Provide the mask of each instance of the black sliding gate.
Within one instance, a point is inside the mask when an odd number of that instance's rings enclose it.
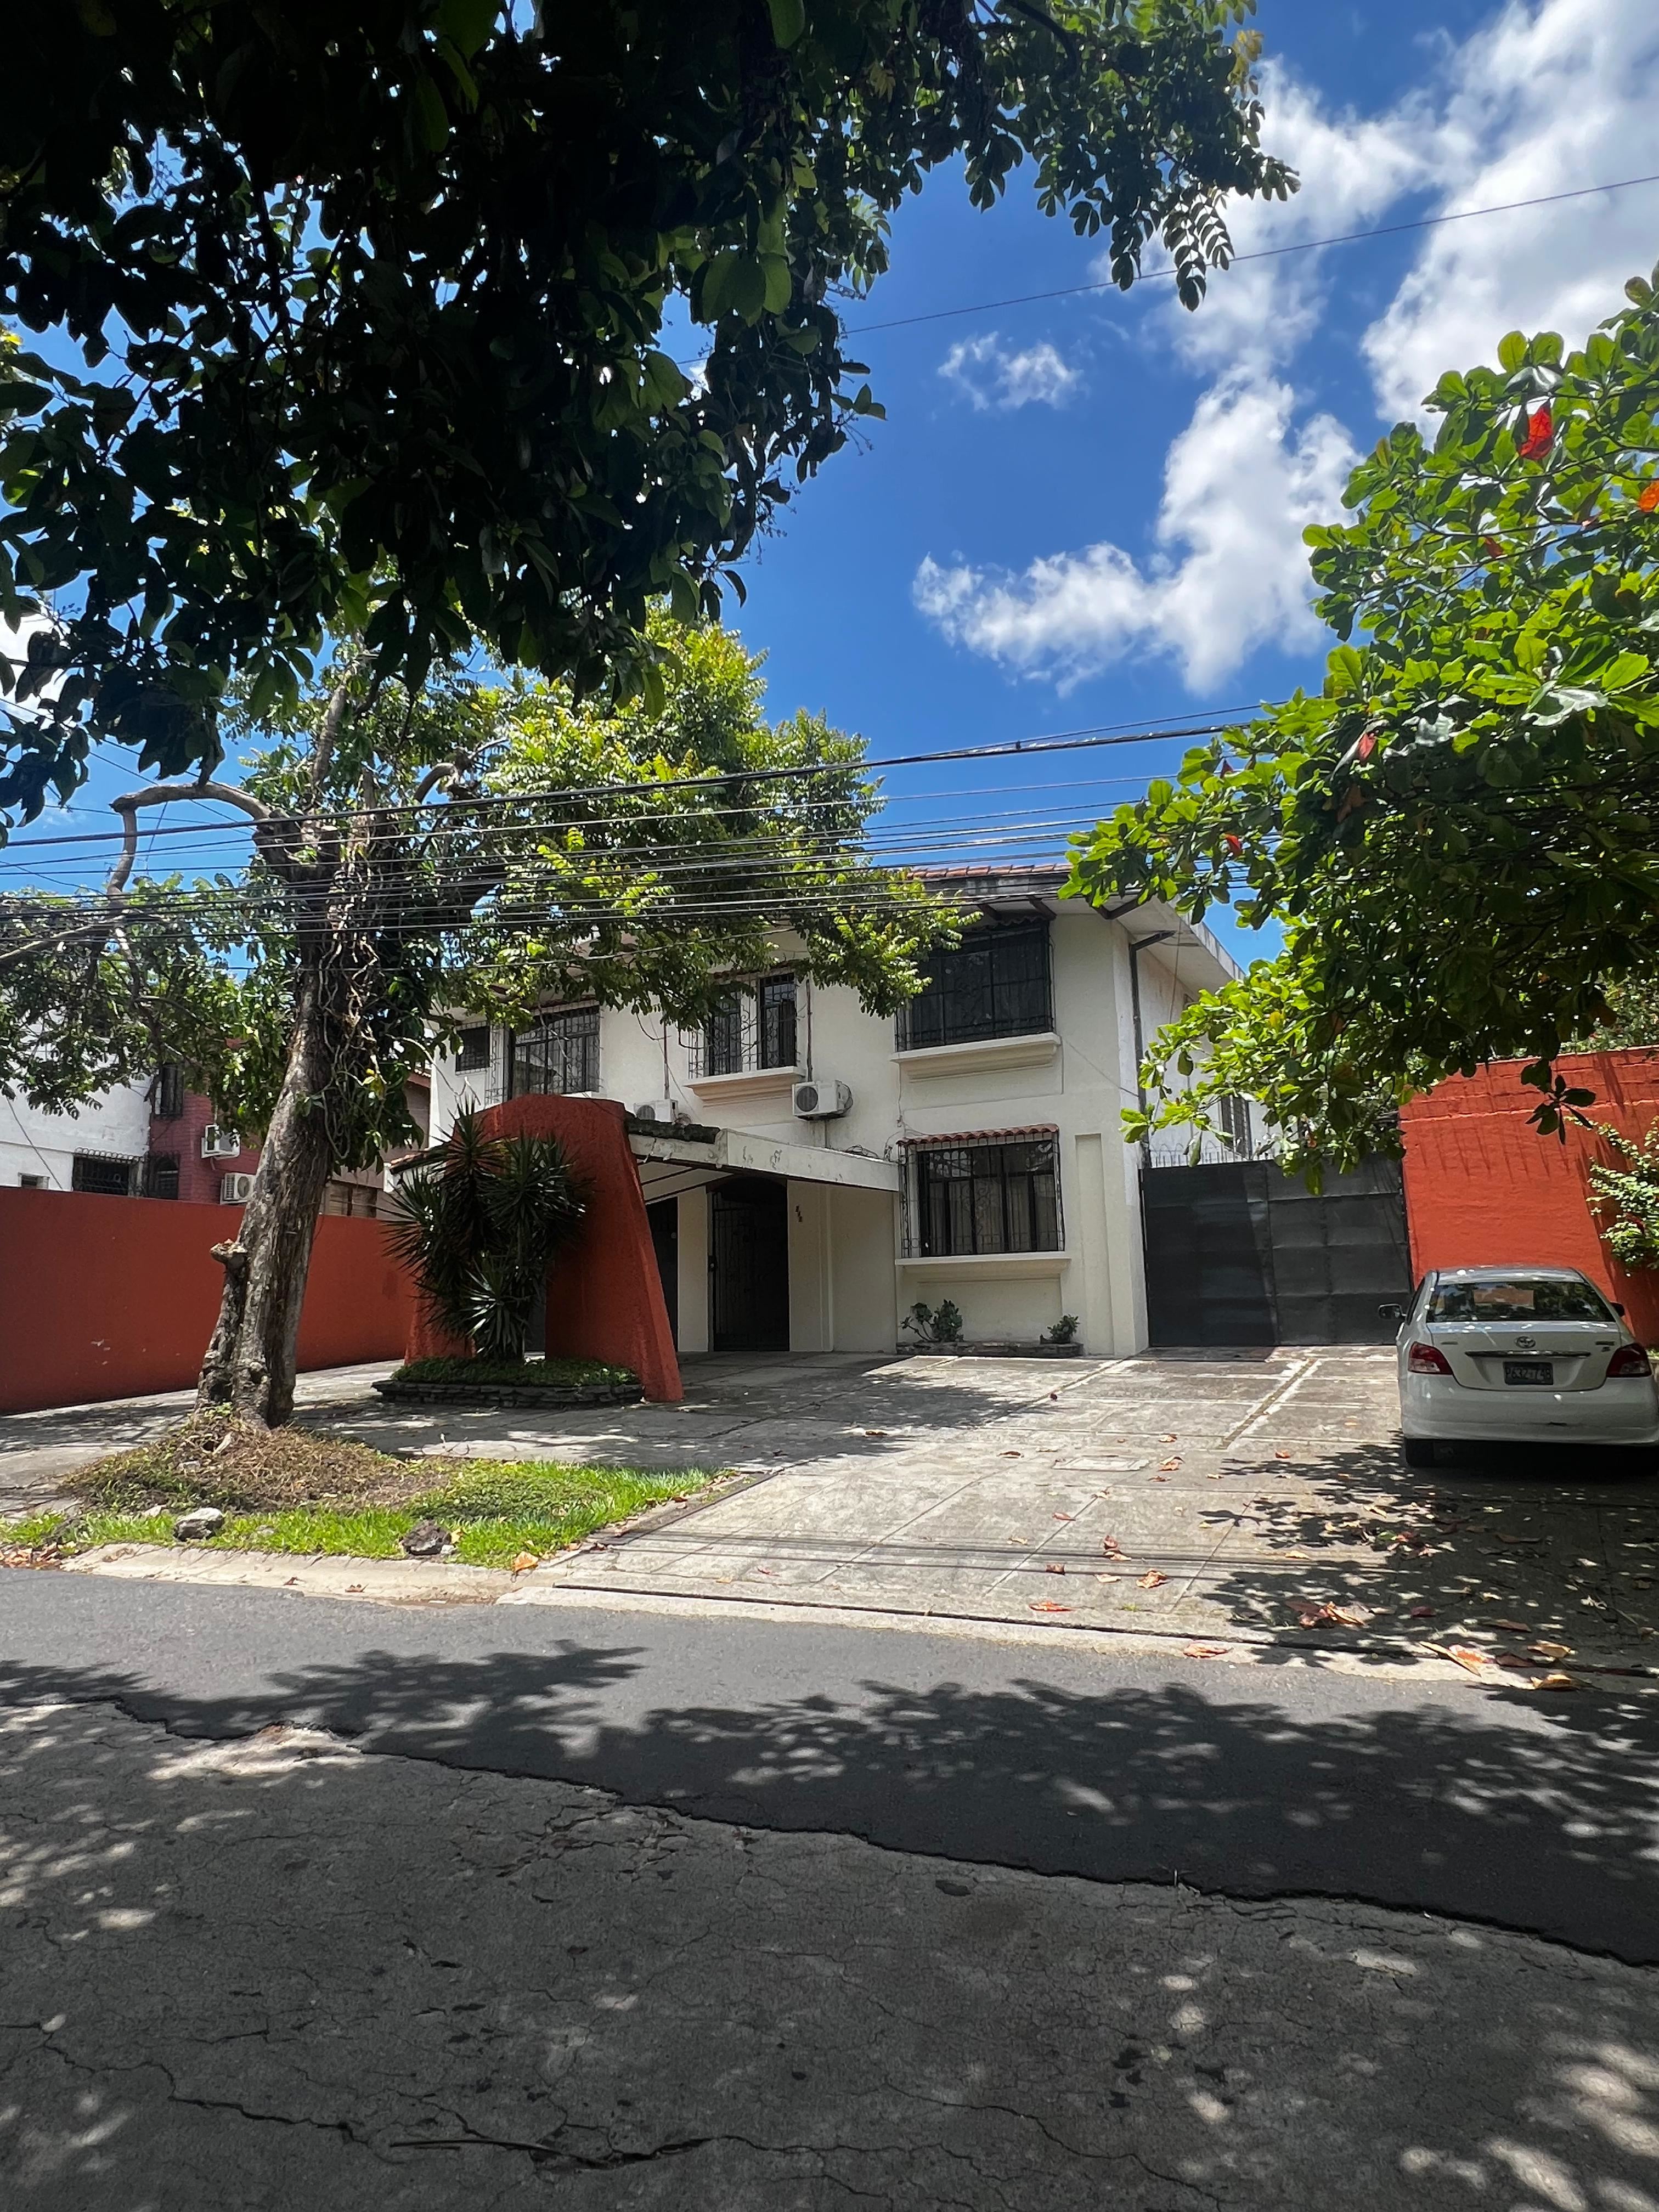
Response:
[[[1151,1343],[1156,1346],[1390,1342],[1394,1328],[1377,1316],[1378,1303],[1405,1299],[1412,1285],[1400,1164],[1379,1158],[1344,1176],[1328,1176],[1319,1195],[1268,1163],[1251,1162],[1142,1169],[1141,1182]]]

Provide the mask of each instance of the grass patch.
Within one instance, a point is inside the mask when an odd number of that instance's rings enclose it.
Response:
[[[514,1361],[453,1356],[423,1358],[401,1365],[387,1380],[395,1382],[419,1382],[521,1387],[621,1386],[637,1383],[637,1377],[628,1369],[594,1362],[565,1358]]]
[[[173,1544],[173,1522],[190,1505],[217,1504],[228,1516],[218,1534],[187,1548],[386,1559],[401,1558],[400,1537],[418,1522],[434,1519],[453,1532],[452,1559],[498,1568],[526,1553],[545,1558],[652,1505],[691,1496],[716,1479],[711,1470],[655,1471],[508,1461],[403,1460],[295,1426],[268,1433],[240,1430],[217,1413],[195,1417],[151,1443],[97,1462],[70,1480],[80,1504],[0,1528],[0,1547],[62,1555],[111,1542]]]

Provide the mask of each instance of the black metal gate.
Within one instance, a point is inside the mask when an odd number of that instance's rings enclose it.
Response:
[[[1267,1163],[1249,1162],[1142,1169],[1141,1182],[1151,1342],[1156,1346],[1389,1342],[1394,1331],[1378,1317],[1377,1305],[1408,1296],[1411,1279],[1402,1182],[1398,1162],[1377,1158],[1348,1175],[1328,1176],[1320,1194]]]
[[[745,1178],[714,1185],[710,1191],[711,1338],[713,1350],[788,1350],[789,1340],[787,1198],[783,1182]]]

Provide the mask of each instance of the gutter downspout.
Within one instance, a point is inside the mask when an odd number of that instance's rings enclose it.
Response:
[[[1138,957],[1144,950],[1175,937],[1178,932],[1165,929],[1139,939],[1128,939],[1133,1042],[1136,1060],[1136,1083],[1138,1106],[1144,1114],[1146,1105],[1143,1073],[1145,1042],[1138,963]],[[1150,1162],[1150,1139],[1143,1136],[1141,1148],[1143,1164]]]

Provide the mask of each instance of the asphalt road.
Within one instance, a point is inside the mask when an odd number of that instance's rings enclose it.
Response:
[[[324,1729],[362,1748],[475,1771],[582,1785],[622,1802],[753,1829],[848,1838],[889,1850],[1103,1882],[1171,1885],[1230,1899],[1340,1899],[1512,1929],[1635,1965],[1659,1964],[1659,1699],[1650,1690],[1589,1687],[1558,1698],[1270,1663],[1244,1668],[1158,1657],[1104,1656],[1097,1642],[997,1640],[720,1612],[516,1607],[407,1611],[270,1594],[0,1571],[0,1694],[5,1701],[107,1705],[180,1736],[235,1740],[280,1722]]]

